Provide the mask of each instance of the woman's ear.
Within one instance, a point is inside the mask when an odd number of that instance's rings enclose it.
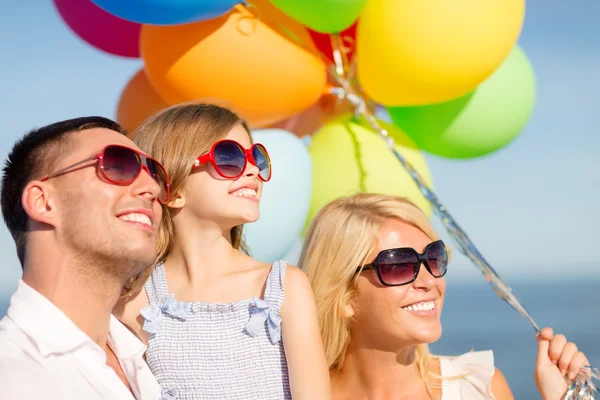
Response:
[[[355,311],[351,301],[351,299],[347,299],[344,306],[344,311],[346,318],[350,318],[354,317],[355,313]]]

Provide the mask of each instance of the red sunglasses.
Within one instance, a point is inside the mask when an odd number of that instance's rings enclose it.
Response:
[[[71,165],[41,179],[43,181],[75,171],[74,167],[97,159],[100,172],[105,180],[113,184],[121,186],[126,186],[132,184],[138,177],[143,169],[159,184],[161,190],[158,196],[158,200],[162,205],[168,202],[170,194],[170,185],[166,171],[158,161],[135,150],[121,145],[107,145],[100,153]]]
[[[245,149],[242,145],[235,141],[227,139],[218,141],[214,144],[209,152],[197,158],[193,164],[192,169],[208,162],[211,162],[217,173],[221,176],[228,179],[237,179],[242,175],[248,162],[259,168],[258,178],[265,183],[271,179],[271,163],[270,158],[266,149],[262,144],[253,144],[250,149]]]

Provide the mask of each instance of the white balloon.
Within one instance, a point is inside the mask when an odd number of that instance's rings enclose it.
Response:
[[[257,222],[244,225],[244,239],[250,250],[251,256],[261,261],[270,263],[276,260],[283,259],[296,242],[307,219],[311,196],[312,180],[311,157],[303,141],[288,131],[277,129],[264,129],[252,131],[254,142],[263,144],[269,153],[272,165],[272,176],[269,182],[264,183],[260,206],[261,215]]]

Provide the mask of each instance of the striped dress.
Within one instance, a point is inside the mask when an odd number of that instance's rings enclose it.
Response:
[[[287,363],[281,335],[280,308],[284,298],[283,284],[287,264],[283,261],[276,261],[272,266],[266,284],[264,299],[255,298],[232,303],[178,302],[168,290],[163,263],[158,263],[145,286],[150,304],[141,311],[145,320],[144,328],[150,335],[146,358],[147,362],[163,390],[163,400],[216,400],[220,399],[237,400],[291,400]]]

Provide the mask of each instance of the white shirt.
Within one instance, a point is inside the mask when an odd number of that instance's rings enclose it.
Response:
[[[17,291],[13,294],[7,315],[0,321],[0,399],[89,400],[159,400],[161,393],[159,385],[142,357],[147,347],[122,324],[111,315],[108,343],[118,359],[134,394],[123,383],[113,369],[106,365],[106,353],[71,321],[68,317],[46,298],[22,281],[19,281]]]
[[[489,350],[487,351],[474,351],[466,353],[457,357],[440,357],[441,369],[441,375],[445,378],[442,382],[442,400],[495,400],[491,390],[491,381],[495,373],[494,360],[493,352]]]

